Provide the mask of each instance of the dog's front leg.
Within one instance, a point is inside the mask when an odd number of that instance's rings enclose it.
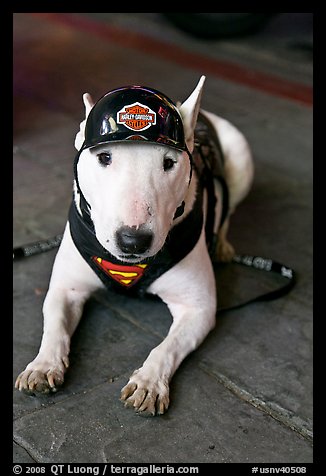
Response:
[[[63,382],[65,372],[69,364],[69,354],[71,337],[81,317],[84,303],[89,296],[92,289],[93,273],[81,257],[73,244],[68,227],[67,227],[59,250],[54,265],[49,288],[43,305],[44,323],[42,342],[37,356],[18,377],[15,385],[19,390],[31,393],[39,392],[46,393],[56,390]]]
[[[200,240],[190,254],[178,264],[155,281],[148,290],[152,293],[159,295],[168,306],[174,319],[167,336],[162,343],[152,350],[141,368],[133,373],[127,385],[122,389],[121,398],[127,406],[131,406],[141,414],[148,415],[163,414],[169,406],[169,383],[174,373],[186,356],[200,345],[209,332],[215,326],[216,308],[216,297],[215,280],[211,262],[208,255],[203,232]]]
[[[82,312],[83,298],[78,291],[74,297],[74,292],[56,288],[52,288],[48,292],[43,306],[44,322],[43,336],[40,348],[38,354],[34,360],[28,364],[26,368],[18,377],[16,381],[16,388],[32,393],[36,392],[47,393],[50,391],[56,391],[57,387],[63,383],[65,371],[69,365],[70,338],[79,321]]]

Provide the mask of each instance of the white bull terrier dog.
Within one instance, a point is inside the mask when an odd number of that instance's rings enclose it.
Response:
[[[177,106],[165,95],[150,88],[133,86],[117,89],[106,94],[95,104],[87,92],[83,97],[87,114],[74,141],[78,151],[74,164],[74,196],[63,238],[55,261],[48,291],[44,303],[44,332],[38,355],[16,379],[16,388],[31,393],[56,391],[63,382],[68,365],[71,336],[79,323],[85,301],[99,288],[117,289],[126,292],[148,293],[159,296],[167,305],[174,319],[167,336],[149,355],[141,367],[135,370],[121,392],[121,400],[141,414],[150,415],[163,414],[169,406],[169,383],[176,370],[186,356],[200,345],[215,324],[217,304],[215,279],[210,255],[222,261],[231,261],[235,251],[226,238],[230,217],[237,205],[248,194],[253,178],[253,163],[248,143],[242,134],[227,121],[211,113],[200,111],[200,99],[205,79],[203,75],[194,91],[184,103]]]

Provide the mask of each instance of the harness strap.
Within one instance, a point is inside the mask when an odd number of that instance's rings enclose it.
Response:
[[[214,229],[216,220],[215,211],[217,200],[215,186],[217,181],[222,189],[222,207],[219,228],[222,226],[228,214],[229,208],[229,192],[225,177],[225,158],[220,141],[215,129],[210,121],[203,113],[199,112],[195,130],[195,146],[193,154],[194,166],[200,181],[207,194],[206,226],[205,227],[206,240],[210,256],[213,257],[217,242],[217,233]]]

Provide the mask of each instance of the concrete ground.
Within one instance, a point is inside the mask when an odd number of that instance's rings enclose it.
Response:
[[[291,13],[275,17],[261,32],[243,38],[215,40],[200,39],[181,32],[158,13],[53,14],[47,15],[15,13],[14,23],[14,246],[50,237],[63,231],[71,196],[74,136],[83,117],[82,93],[88,91],[97,99],[108,90],[126,84],[144,84],[159,89],[175,100],[184,100],[194,88],[201,74],[207,76],[202,106],[229,119],[243,131],[252,146],[257,172],[252,190],[233,218],[230,237],[238,252],[270,257],[294,268],[298,274],[298,284],[291,293],[275,301],[255,303],[233,311],[219,313],[216,327],[197,351],[186,359],[172,381],[170,410],[162,417],[142,418],[119,402],[119,395],[129,376],[167,332],[171,322],[167,308],[159,301],[100,294],[87,304],[82,321],[72,340],[71,363],[64,385],[56,394],[41,398],[29,396],[14,390],[14,462],[89,463],[93,462],[162,463],[260,463],[312,463],[312,118],[311,95],[312,73],[312,37],[311,14]],[[42,333],[42,306],[56,251],[52,251],[14,263],[14,381],[17,375],[37,353]],[[248,292],[248,296],[261,292],[263,277],[259,272],[247,273],[235,264],[216,269],[220,303],[234,304]]]

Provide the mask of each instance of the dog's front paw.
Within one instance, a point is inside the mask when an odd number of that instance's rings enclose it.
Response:
[[[46,394],[57,391],[58,387],[62,385],[64,381],[64,373],[69,364],[67,359],[63,362],[55,364],[54,365],[47,362],[41,362],[36,359],[28,365],[24,371],[20,373],[15,382],[15,388],[29,394],[41,393]]]
[[[134,408],[136,412],[143,416],[150,416],[161,415],[168,409],[169,403],[169,385],[161,380],[152,380],[142,374],[142,369],[140,369],[135,371],[130,378],[128,383],[121,391],[121,400],[125,402],[125,406]]]

